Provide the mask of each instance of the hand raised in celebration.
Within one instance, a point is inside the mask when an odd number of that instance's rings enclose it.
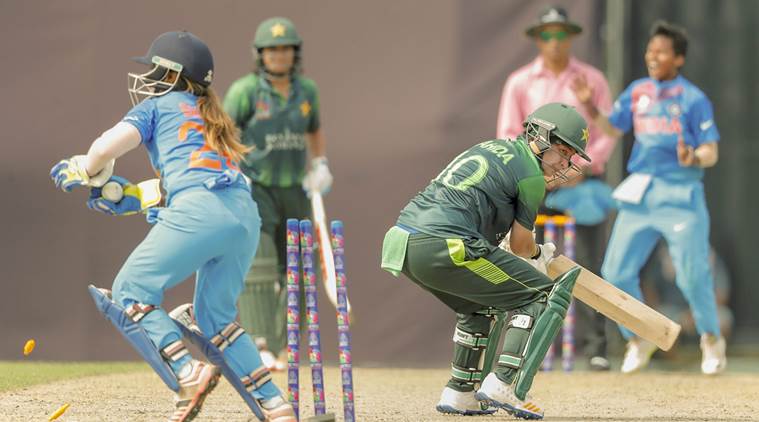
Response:
[[[593,97],[593,91],[592,87],[588,84],[587,80],[584,75],[578,75],[572,80],[571,88],[575,95],[578,101],[582,104],[586,104],[590,103]]]

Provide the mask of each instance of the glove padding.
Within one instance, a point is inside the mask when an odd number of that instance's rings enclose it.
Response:
[[[121,200],[117,202],[110,201],[102,197],[102,190],[100,187],[92,188],[87,203],[88,208],[109,215],[132,215],[146,210],[160,203],[161,198],[160,185],[160,179],[152,179],[142,182],[137,185],[133,184],[123,177],[113,176],[107,182],[116,182],[120,184],[123,190],[123,196]]]
[[[540,251],[539,256],[535,259],[525,259],[528,263],[534,267],[539,271],[547,275],[547,268],[554,257],[554,254],[556,250],[556,246],[550,242],[545,243],[537,245]]]
[[[66,192],[70,192],[73,188],[78,186],[101,187],[109,180],[113,173],[115,160],[110,160],[102,170],[98,174],[91,176],[88,175],[86,169],[86,155],[76,155],[70,158],[62,160],[51,169],[50,175],[56,186]]]
[[[516,256],[524,260],[542,273],[547,275],[547,268],[554,257],[554,254],[556,250],[556,247],[552,242],[537,245],[540,250],[539,258],[533,259],[527,258],[514,254]],[[499,247],[508,252],[513,254],[509,245],[509,234],[507,234],[505,238],[500,242]]]
[[[317,191],[323,195],[329,192],[333,181],[333,177],[328,167],[327,161],[327,157],[316,157],[311,160],[311,168],[305,177],[302,183],[302,186],[305,192],[309,193],[313,191]]]

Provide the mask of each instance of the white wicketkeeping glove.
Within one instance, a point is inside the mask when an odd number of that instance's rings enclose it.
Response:
[[[323,157],[316,157],[311,160],[311,167],[304,179],[302,185],[304,190],[308,193],[315,191],[325,195],[330,189],[333,181],[333,177],[328,167],[327,158],[322,156]]]
[[[529,263],[539,271],[547,275],[547,268],[550,264],[551,260],[554,258],[554,254],[556,250],[556,246],[553,243],[550,242],[546,243],[537,245],[540,250],[539,256],[535,259],[525,259]]]

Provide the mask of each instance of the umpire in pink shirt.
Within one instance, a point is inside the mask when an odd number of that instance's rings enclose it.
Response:
[[[594,272],[599,273],[604,254],[606,239],[603,225],[611,205],[610,188],[598,179],[604,172],[606,163],[615,145],[615,139],[608,137],[593,123],[573,92],[573,85],[581,80],[593,87],[594,105],[600,110],[610,111],[612,102],[607,82],[599,70],[571,56],[571,45],[574,38],[582,32],[582,28],[569,20],[567,13],[562,7],[550,6],[539,17],[538,22],[526,29],[526,35],[534,40],[539,52],[536,58],[510,75],[504,85],[497,121],[497,138],[502,139],[513,139],[524,130],[522,124],[533,110],[546,103],[559,102],[574,106],[585,118],[589,125],[590,134],[587,150],[593,164],[578,160],[584,171],[558,191],[551,192],[546,199],[546,206],[567,212],[575,218],[577,223],[577,240],[576,261]],[[609,370],[606,348],[605,321],[603,316],[581,303],[577,303],[579,326],[585,330],[585,352],[589,359],[591,370]]]

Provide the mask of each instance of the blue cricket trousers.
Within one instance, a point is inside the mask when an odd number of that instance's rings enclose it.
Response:
[[[622,203],[610,239],[602,268],[602,274],[605,279],[636,298],[642,300],[639,273],[660,238],[665,238],[676,272],[676,283],[690,306],[699,334],[707,333],[720,335],[712,272],[709,263],[709,230],[710,222],[702,183],[698,181],[673,181],[654,177],[639,204]],[[632,332],[620,325],[623,336],[628,339],[634,336]]]
[[[261,222],[257,207],[248,190],[235,185],[212,191],[204,187],[191,188],[180,192],[171,198],[170,205],[158,213],[157,223],[129,257],[113,282],[113,299],[124,307],[136,302],[158,306],[162,303],[165,291],[175,286],[196,272],[196,283],[193,301],[195,316],[202,332],[210,338],[236,319],[238,297],[242,291],[244,278],[250,267],[258,245]],[[238,376],[245,376],[262,365],[259,353],[250,336],[242,335],[224,351],[226,361]],[[147,314],[140,322],[159,349],[181,338],[181,332],[164,309],[160,308]],[[278,388],[270,381],[254,392],[257,399],[267,399],[280,394]],[[172,365],[175,372],[190,360],[188,356]]]

